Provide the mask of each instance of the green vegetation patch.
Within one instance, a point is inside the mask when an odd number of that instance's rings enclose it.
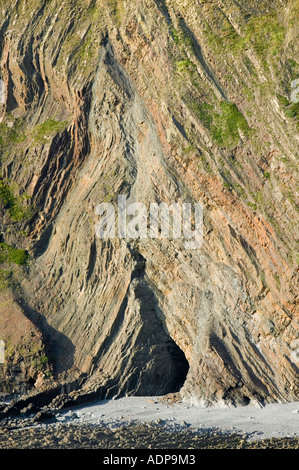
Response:
[[[192,40],[182,29],[178,30],[172,25],[170,28],[170,33],[174,42],[179,46],[185,46],[192,50],[193,50],[193,45]]]
[[[46,143],[49,137],[52,135],[56,134],[61,131],[66,127],[68,121],[57,121],[53,119],[47,119],[47,120],[40,124],[36,126],[34,130],[33,131],[33,136],[34,142],[39,143]]]
[[[15,248],[3,242],[1,243],[0,244],[0,264],[7,263],[14,263],[18,265],[24,265],[27,263],[29,256],[27,251],[22,249]]]
[[[14,221],[18,221],[20,222],[25,220],[29,217],[31,213],[30,209],[24,203],[24,199],[28,199],[28,195],[20,196],[16,197],[13,192],[10,186],[2,180],[0,178],[0,206],[7,210],[10,216]]]
[[[11,270],[4,269],[0,268],[0,292],[10,287],[13,287],[14,284],[13,279],[13,274]]]
[[[23,338],[17,343],[12,342],[11,338],[6,338],[6,362],[12,364],[18,362],[22,358],[26,363],[30,365],[33,370],[37,372],[43,372],[46,379],[52,376],[52,370],[49,358],[46,356],[44,345],[37,341],[33,339],[29,339],[25,337]]]
[[[284,26],[279,21],[276,12],[272,12],[269,14],[251,19],[247,26],[245,37],[240,40],[238,46],[242,50],[250,44],[257,53],[264,57],[269,53],[271,55],[277,55],[281,47],[285,37],[286,31]]]
[[[125,14],[124,0],[107,0],[107,5],[109,9],[110,14],[114,20],[115,23],[118,28],[120,27],[123,21]]]
[[[2,150],[12,143],[14,144],[16,143],[20,143],[24,141],[26,137],[23,133],[21,129],[23,125],[21,120],[18,119],[13,122],[9,125],[5,122],[1,122],[0,125],[0,149]]]
[[[229,42],[231,49],[235,52],[242,52],[247,49],[251,48],[264,59],[268,56],[275,56],[279,53],[286,35],[286,29],[280,21],[278,11],[271,11],[270,13],[258,16],[251,16],[243,30],[241,37],[229,22],[223,26],[223,36],[217,38],[217,44],[224,46],[225,43]]]
[[[240,139],[240,132],[247,137],[251,131],[245,118],[234,103],[223,101],[220,104],[220,112],[215,112],[212,105],[205,103],[201,104],[197,103],[193,103],[192,106],[203,125],[209,130],[213,139],[218,146],[226,148],[233,148],[237,146]]]
[[[183,60],[177,61],[176,65],[179,72],[187,72],[192,74],[195,70],[196,72],[196,67],[194,63],[190,60],[189,59],[185,59]]]
[[[192,105],[191,106],[196,113],[199,119],[205,127],[207,127],[209,131],[211,131],[213,120],[213,107],[211,104],[194,102],[190,104]]]
[[[221,114],[216,114],[214,117],[214,122],[212,128],[212,134],[214,138],[218,145],[230,148],[236,146],[240,139],[240,130],[244,135],[248,135],[250,129],[245,118],[234,103],[226,102],[222,101],[220,105],[221,107]]]
[[[46,371],[46,377],[50,377],[51,375],[51,374],[49,370],[49,360],[47,356],[45,355],[41,355],[43,356],[38,356],[33,359],[32,364],[35,370],[40,371]]]
[[[288,100],[288,99],[281,95],[277,94],[277,98],[280,105],[286,117],[290,119],[294,119],[297,123],[297,127],[299,128],[299,103],[294,103]]]

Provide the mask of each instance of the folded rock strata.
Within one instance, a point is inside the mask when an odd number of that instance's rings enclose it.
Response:
[[[38,357],[47,356],[47,364],[32,365],[23,360],[22,383],[8,381],[7,374],[13,377],[16,358],[12,353],[0,370],[1,387],[4,392],[21,392],[30,387],[39,390],[51,383],[77,379],[86,390],[95,386],[107,388],[106,397],[129,395],[160,395],[179,391],[184,399],[208,405],[223,403],[236,405],[298,400],[298,270],[295,250],[298,239],[297,171],[298,145],[296,110],[290,99],[290,83],[299,75],[296,37],[298,2],[225,0],[219,2],[174,0],[54,2],[0,1],[1,75],[7,95],[1,109],[1,183],[13,196],[2,200],[0,226],[5,244],[27,250],[30,256],[26,266],[16,266],[6,260],[1,266],[1,295],[10,297],[10,308],[14,311],[10,329],[5,325],[7,304],[0,298],[0,336],[15,347],[31,335],[25,328],[21,339],[12,337],[15,323],[26,317],[38,339]],[[185,249],[184,239],[96,237],[97,205],[107,201],[117,207],[118,195],[124,195],[129,203],[202,203],[204,216],[202,247],[194,250]],[[18,218],[14,209],[18,206],[23,216]]]

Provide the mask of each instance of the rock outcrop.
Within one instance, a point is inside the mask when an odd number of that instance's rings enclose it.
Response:
[[[29,374],[30,364],[25,365],[22,384],[7,391],[23,391],[29,386],[39,390],[51,379],[53,383],[78,380],[84,390],[107,386],[107,397],[134,394],[157,395],[180,391],[182,398],[209,405],[223,403],[236,405],[298,400],[298,258],[295,251],[298,238],[298,133],[298,104],[290,99],[298,73],[298,1],[239,1],[147,0],[143,2],[114,0],[50,1],[0,1],[1,76],[5,91],[0,124],[1,149],[0,228],[3,235],[0,271],[0,296],[10,296],[10,306],[16,317],[4,338],[12,344],[14,324],[25,315],[35,332],[39,349],[47,352],[47,366]],[[127,203],[201,203],[203,207],[203,245],[197,249],[187,249],[182,238],[99,238],[96,233],[98,204],[105,202],[117,207],[119,194],[127,197]],[[4,335],[5,301],[0,302],[0,338]],[[13,358],[9,369],[2,367],[1,385],[15,365]],[[16,249],[30,254],[27,261]]]

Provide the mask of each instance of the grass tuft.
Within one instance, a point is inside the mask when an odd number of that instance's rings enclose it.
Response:
[[[1,243],[0,244],[0,264],[7,263],[13,263],[22,266],[26,265],[29,258],[29,255],[27,251],[22,249],[15,248],[3,242]]]
[[[35,143],[46,143],[49,137],[61,131],[66,127],[67,123],[67,121],[57,121],[52,119],[48,119],[41,124],[37,125],[33,131],[33,138]]]

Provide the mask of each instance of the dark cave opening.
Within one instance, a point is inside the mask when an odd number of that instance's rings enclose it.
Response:
[[[141,326],[133,348],[132,353],[128,358],[129,368],[127,369],[128,375],[123,388],[119,390],[119,394],[126,393],[137,395],[160,396],[179,392],[185,382],[189,369],[189,364],[184,353],[172,337],[165,324],[165,315],[160,308],[155,290],[148,280],[145,275],[146,260],[140,253],[134,253],[136,261],[135,268],[132,273],[132,278],[130,286],[130,292],[138,306],[137,310]],[[123,314],[120,318],[120,325],[127,311],[127,300],[123,310]]]
[[[170,337],[164,338],[165,343],[159,343],[154,346],[152,345],[150,353],[143,350],[142,356],[135,356],[135,360],[139,360],[134,364],[137,366],[127,379],[123,387],[119,388],[119,384],[114,384],[112,388],[106,396],[107,399],[115,395],[119,397],[128,395],[145,396],[163,396],[176,393],[180,391],[184,384],[189,370],[189,364],[184,353],[174,341]]]
[[[189,370],[189,364],[184,353],[176,343],[172,339],[168,347],[169,356],[171,361],[171,368],[172,372],[169,377],[169,381],[165,385],[166,390],[166,394],[169,393],[176,393],[180,391],[184,384]]]

